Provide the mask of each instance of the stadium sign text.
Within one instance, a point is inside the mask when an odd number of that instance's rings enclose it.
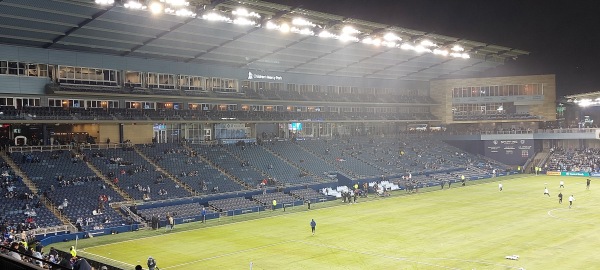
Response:
[[[270,80],[281,81],[283,78],[281,76],[271,75],[255,74],[257,73],[248,72],[248,78],[249,80],[256,79],[263,79]]]
[[[560,176],[562,175],[560,171],[547,171],[546,174],[550,176]]]

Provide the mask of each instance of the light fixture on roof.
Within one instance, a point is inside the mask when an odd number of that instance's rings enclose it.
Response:
[[[420,46],[421,45],[425,47],[437,47],[437,45],[431,41],[429,40],[424,40],[420,42]]]
[[[346,26],[342,28],[342,33],[345,34],[349,35],[361,33],[360,31],[351,26]]]
[[[438,49],[434,49],[433,52],[434,54],[439,55],[447,56],[450,53],[446,50]]]
[[[266,24],[266,28],[269,29],[278,29],[279,27],[279,26],[271,21],[268,21]]]
[[[211,12],[206,14],[205,14],[201,17],[204,19],[210,21],[217,21],[228,22],[232,22],[232,20],[231,19],[227,17],[222,15],[215,12]]]
[[[169,5],[172,7],[176,7],[189,6],[189,2],[185,0],[160,0],[160,1]]]
[[[249,19],[245,17],[237,17],[239,18],[235,18],[233,21],[234,24],[243,25],[256,25],[256,22]]]
[[[432,50],[428,48],[427,48],[423,45],[418,45],[414,47],[414,50],[419,53],[426,52],[432,52]]]
[[[163,12],[163,5],[161,3],[157,2],[151,2],[149,8],[151,12],[151,13],[155,14],[159,14]]]
[[[279,26],[279,30],[284,33],[286,33],[290,31],[290,27],[287,23],[283,23]]]
[[[95,3],[101,5],[112,5],[114,4],[114,0],[95,0]]]
[[[383,38],[384,38],[385,41],[401,41],[402,39],[395,34],[390,32],[386,34],[385,34]]]
[[[304,35],[313,36],[315,35],[314,31],[306,27],[304,28],[300,28],[293,26],[290,28],[290,32],[296,33]]]
[[[356,42],[360,41],[359,40],[359,38],[351,35],[349,34],[344,33],[339,36],[338,37],[339,40],[345,42],[351,41]]]
[[[326,38],[332,38],[336,36],[336,35],[326,30],[324,30],[319,33],[319,37]]]
[[[261,15],[255,12],[249,12],[247,9],[243,8],[239,8],[237,9],[232,11],[232,14],[237,16],[244,17],[250,17],[261,18]]]
[[[454,45],[451,49],[452,51],[457,52],[461,52],[465,50],[462,46],[458,45]]]
[[[305,19],[301,18],[297,17],[299,18],[295,18],[292,20],[292,24],[298,26],[309,26],[314,27],[317,25]]]
[[[165,13],[171,14],[182,17],[196,17],[196,13],[186,8],[181,8],[177,9],[167,8],[166,10],[165,8]]]
[[[400,47],[401,49],[406,50],[414,50],[414,46],[408,43],[403,43]]]
[[[139,1],[135,0],[128,0],[124,5],[125,8],[139,10],[144,10],[148,7],[147,6],[143,4]]]

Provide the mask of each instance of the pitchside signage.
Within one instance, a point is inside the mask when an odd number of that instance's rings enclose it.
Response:
[[[484,150],[485,156],[496,160],[509,165],[515,165],[524,164],[528,158],[534,154],[534,140],[528,139],[524,140],[492,140],[484,142],[485,152]]]
[[[280,76],[274,75],[269,75],[259,74],[251,72],[248,72],[248,79],[251,80],[256,79],[271,80],[280,81],[284,79]]]

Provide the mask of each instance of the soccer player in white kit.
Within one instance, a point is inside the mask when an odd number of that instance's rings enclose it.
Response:
[[[572,194],[569,198],[569,208],[571,208],[574,200],[574,196]]]
[[[503,186],[502,183],[499,183],[499,191],[502,191],[503,190]]]

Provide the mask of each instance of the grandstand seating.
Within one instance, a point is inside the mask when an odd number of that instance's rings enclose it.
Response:
[[[328,172],[337,171],[336,167],[331,164],[326,162],[312,153],[299,146],[302,142],[278,141],[277,142],[267,143],[264,145],[273,152],[291,162],[296,166],[303,168],[309,172],[318,179],[325,179]]]
[[[41,199],[30,190],[5,162],[1,162],[0,167],[2,173],[0,177],[1,181],[0,186],[0,222],[16,227],[22,223],[31,228],[58,226],[63,223],[40,201]],[[31,222],[26,221],[28,217],[32,218]]]
[[[75,224],[80,218],[82,228],[89,230],[99,226],[108,227],[119,225],[123,223],[123,217],[107,205],[113,201],[122,201],[123,199],[117,192],[106,186],[84,162],[80,157],[68,151],[50,151],[46,152],[37,152],[23,153],[15,152],[11,154],[12,158],[34,183],[52,202],[56,206]],[[104,209],[101,215],[97,213],[100,208]]]
[[[241,146],[233,145],[229,145],[225,146],[226,149],[246,161],[252,166],[264,172],[280,183],[289,184],[293,185],[310,183],[316,180],[311,176],[306,174],[298,168],[285,161],[284,160],[273,155],[262,146],[253,144],[249,144]]]
[[[179,180],[187,184],[198,192],[202,193],[227,192],[243,190],[245,187],[234,181],[203,160],[193,152],[177,144],[160,144],[140,145],[136,146],[149,157]]]
[[[327,200],[327,196],[307,187],[306,189],[299,189],[290,191],[290,195],[294,196],[304,201],[318,202]]]
[[[228,173],[236,177],[251,187],[257,186],[266,177],[259,171],[250,166],[245,160],[239,160],[238,158],[227,151],[223,147],[205,146],[195,146],[195,149],[206,158]]]
[[[223,212],[231,211],[232,210],[245,209],[260,206],[259,202],[254,201],[241,197],[235,197],[231,198],[216,200],[209,201],[209,206],[210,206],[218,211]]]
[[[600,172],[600,166],[598,165],[600,150],[596,149],[566,149],[558,148],[553,150],[546,164],[547,164],[546,170],[551,171],[570,171],[593,172]]]
[[[138,210],[137,213],[143,218],[148,221],[154,216],[166,217],[167,215],[171,215],[175,218],[183,218],[197,216],[201,215],[202,208],[203,206],[197,203],[188,203],[186,204],[182,204],[151,208],[143,209]],[[206,209],[207,213],[212,213],[212,210]]]
[[[134,151],[129,147],[112,149],[96,149],[92,150],[88,149],[84,150],[90,160],[103,174],[107,176],[132,197],[137,200],[144,200],[145,194],[149,194],[149,200],[162,200],[172,198],[186,197],[193,195],[167,177],[156,171],[155,167]],[[166,194],[159,194],[160,191],[166,191]],[[150,192],[146,192],[149,187]],[[116,177],[117,181],[113,181]]]
[[[265,206],[272,206],[272,200],[276,200],[278,206],[280,205],[298,202],[300,200],[288,194],[286,194],[282,192],[276,192],[274,193],[269,193],[257,195],[253,195],[252,198],[254,200]]]

